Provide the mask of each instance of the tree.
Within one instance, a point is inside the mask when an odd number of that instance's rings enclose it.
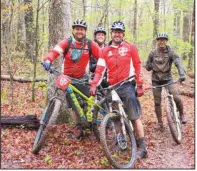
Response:
[[[190,17],[189,12],[185,10],[183,12],[183,41],[185,42],[189,42],[189,38],[190,28],[190,20],[189,22]],[[189,54],[185,52],[185,53],[182,54],[182,58],[185,59],[186,59],[188,55]]]
[[[85,21],[86,9],[86,0],[82,0],[83,8],[83,18]]]
[[[195,5],[193,8],[192,22],[191,33],[191,39],[190,43],[192,46],[190,50],[188,64],[188,70],[192,70],[193,69],[194,55],[194,47],[195,41],[194,43],[195,28]]]
[[[34,30],[33,15],[33,4],[32,0],[24,0],[25,5],[29,7],[28,8],[25,12],[25,18],[26,34],[26,57],[27,57],[33,61],[34,60],[34,56],[35,34]]]
[[[137,38],[137,0],[135,0],[134,9],[134,15],[133,28],[133,32],[134,42],[136,42]]]
[[[2,9],[4,10],[8,10],[4,13],[3,14],[2,27],[4,44],[5,44],[7,60],[6,58],[7,73],[10,75],[10,80],[11,98],[11,111],[13,110],[14,94],[13,96],[14,91],[13,80],[14,72],[11,67],[11,49],[10,45],[11,39],[11,25],[13,18],[13,3],[10,1],[7,0],[2,3]]]
[[[39,35],[38,37],[39,28],[39,24],[38,26],[39,20],[39,12],[40,4],[40,0],[38,0],[37,4],[36,21],[35,36],[36,36],[35,39],[36,43],[35,50],[35,55],[33,63],[34,62],[33,78],[32,87],[32,101],[35,101],[35,87],[36,71],[37,62],[38,50],[39,52],[38,47],[39,41],[38,39]]]
[[[25,48],[26,33],[25,20],[24,16],[24,12],[19,8],[18,12],[18,16],[17,31],[17,39],[16,50],[21,51]],[[23,0],[19,0],[18,3],[19,1],[20,6],[23,6]]]
[[[154,37],[153,43],[153,47],[157,46],[156,45],[156,40],[155,39],[158,33],[159,21],[159,8],[160,0],[154,0],[154,7],[155,13],[154,20],[153,24],[154,22],[153,33],[153,39]]]
[[[49,10],[49,49],[54,47],[58,42],[58,41],[62,40],[70,35],[70,0],[51,0]],[[55,83],[56,77],[54,74],[50,74],[48,80],[48,86],[47,93],[48,99],[51,97],[54,92],[55,88]],[[62,65],[62,58],[58,57],[54,62],[53,60],[53,65],[57,70],[61,71]],[[65,109],[62,109],[60,113],[60,115],[65,114]],[[59,96],[60,95],[61,96],[65,95],[60,92]]]

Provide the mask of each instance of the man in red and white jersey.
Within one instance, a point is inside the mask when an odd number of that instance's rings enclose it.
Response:
[[[97,60],[101,56],[101,51],[97,43],[86,38],[87,25],[85,20],[80,19],[75,20],[72,25],[73,31],[73,37],[65,39],[61,41],[51,50],[49,52],[47,56],[44,60],[44,65],[43,65],[46,70],[50,69],[51,64],[58,56],[63,55],[64,60],[63,65],[64,70],[64,74],[74,78],[81,79],[86,79],[88,80],[89,65],[91,53]],[[72,83],[82,92],[87,96],[89,96],[89,86],[82,84]],[[80,125],[79,113],[78,116],[74,111],[73,113],[73,118],[77,124],[78,125]],[[72,107],[74,110],[74,105],[72,104],[72,100],[70,96],[67,93],[67,99],[69,107]]]
[[[138,157],[145,158],[147,154],[147,151],[145,143],[144,131],[142,123],[140,119],[141,113],[142,113],[141,108],[140,102],[136,96],[136,92],[135,88],[137,82],[137,96],[139,97],[143,95],[143,89],[142,87],[143,83],[141,71],[141,63],[136,46],[124,40],[123,40],[125,33],[125,27],[123,22],[119,21],[115,21],[111,27],[111,36],[112,40],[110,41],[108,46],[104,47],[102,51],[102,57],[98,61],[93,81],[91,83],[90,93],[93,95],[95,94],[96,88],[101,82],[106,69],[107,69],[107,74],[108,82],[111,86],[135,74],[137,76],[133,80],[122,85],[117,91],[117,92],[124,104],[129,118],[132,121],[137,138],[137,144],[139,147]]]

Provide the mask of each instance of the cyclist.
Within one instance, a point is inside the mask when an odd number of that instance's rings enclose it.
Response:
[[[146,158],[147,152],[145,141],[143,125],[140,119],[141,111],[141,106],[139,101],[136,96],[136,92],[135,87],[137,82],[137,96],[139,97],[143,95],[143,89],[142,87],[143,83],[141,69],[141,63],[136,46],[124,40],[123,39],[125,35],[125,27],[123,22],[119,21],[115,21],[111,27],[111,39],[112,39],[109,43],[109,45],[105,47],[102,51],[102,57],[98,61],[96,69],[95,74],[94,80],[90,83],[91,85],[90,92],[93,96],[95,94],[96,88],[100,83],[107,67],[108,71],[107,75],[109,84],[113,85],[125,79],[134,74],[136,74],[136,82],[134,78],[131,82],[123,84],[117,91],[117,92],[125,105],[126,109],[126,114],[127,112],[129,118],[132,122],[137,136],[137,144],[139,147],[138,156],[141,158]]]
[[[108,45],[106,43],[105,45],[106,36],[106,32],[105,28],[101,27],[97,27],[94,31],[94,41],[98,44],[101,49],[102,49],[106,46]],[[90,65],[90,70],[93,74],[94,73],[96,68],[97,60],[94,56],[91,56]],[[101,84],[103,88],[107,87],[108,85],[106,77],[107,77],[107,73],[105,71],[104,79],[103,79]]]
[[[105,28],[101,27],[97,27],[94,31],[94,41],[98,44],[101,49],[105,47],[106,46],[105,42],[106,38],[106,32]],[[90,70],[93,74],[94,72],[96,67],[97,61],[94,56],[91,56],[90,66]]]
[[[88,79],[87,75],[89,71],[88,70],[90,58],[90,52],[89,54],[90,49],[88,49],[88,40],[86,37],[87,26],[86,22],[82,19],[78,19],[73,22],[72,26],[73,32],[72,31],[73,37],[71,37],[72,43],[71,41],[70,47],[67,53],[65,54],[63,63],[64,73],[65,74],[71,77],[79,79]],[[50,50],[47,56],[44,60],[44,68],[49,71],[52,62],[60,55],[64,54],[65,49],[70,45],[68,45],[69,39],[65,39],[61,41],[51,50]],[[98,45],[93,41],[92,40],[91,47],[91,52],[94,56],[94,57],[98,59],[100,57],[101,51]],[[82,84],[78,85],[76,82],[75,86],[82,92],[87,96],[89,96],[89,86]],[[76,127],[77,131],[80,126],[81,126],[80,121],[79,114],[73,111],[72,114],[73,119],[76,123]],[[67,93],[67,100],[70,108],[71,106],[74,110],[74,107],[72,103],[71,98]]]
[[[174,63],[177,68],[179,72],[180,77],[180,81],[185,81],[185,73],[179,57],[170,47],[170,46],[166,45],[168,40],[168,35],[165,33],[159,33],[156,39],[157,41],[157,47],[155,50],[151,51],[148,57],[146,64],[146,69],[149,71],[153,70],[152,71],[152,85],[155,86],[159,85],[166,84],[172,81],[172,76],[171,71],[172,63]],[[163,131],[164,129],[162,120],[161,101],[161,89],[153,89],[154,100],[155,108],[155,112],[157,117],[158,123],[155,127],[155,128],[160,130]],[[183,104],[179,95],[177,88],[174,84],[172,84],[168,86],[168,88],[170,93],[173,94],[174,99],[178,109],[180,113],[180,118],[183,125],[187,122],[185,114],[183,111]]]

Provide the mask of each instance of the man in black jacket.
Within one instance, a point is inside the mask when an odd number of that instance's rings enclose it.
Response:
[[[166,46],[168,39],[168,35],[165,33],[159,33],[157,37],[157,43],[158,47],[152,51],[150,53],[147,60],[146,65],[146,69],[149,71],[153,70],[152,71],[152,85],[155,86],[159,85],[166,84],[172,81],[172,77],[171,72],[172,63],[174,63],[178,70],[180,77],[180,81],[185,81],[185,72],[182,64],[181,63],[179,56],[167,45]],[[187,122],[185,112],[184,114],[183,105],[179,93],[175,84],[172,84],[168,86],[169,92],[174,95],[173,96],[178,109],[180,113],[180,118],[183,125]],[[158,124],[156,126],[157,129],[163,130],[162,114],[161,107],[161,89],[154,89],[153,91],[155,107],[155,112],[158,120]]]

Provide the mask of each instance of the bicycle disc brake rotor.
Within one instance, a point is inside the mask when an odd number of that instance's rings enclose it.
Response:
[[[125,140],[124,136],[120,133],[118,133],[117,137],[117,141],[119,146],[121,150],[125,150],[127,147],[127,142]]]

